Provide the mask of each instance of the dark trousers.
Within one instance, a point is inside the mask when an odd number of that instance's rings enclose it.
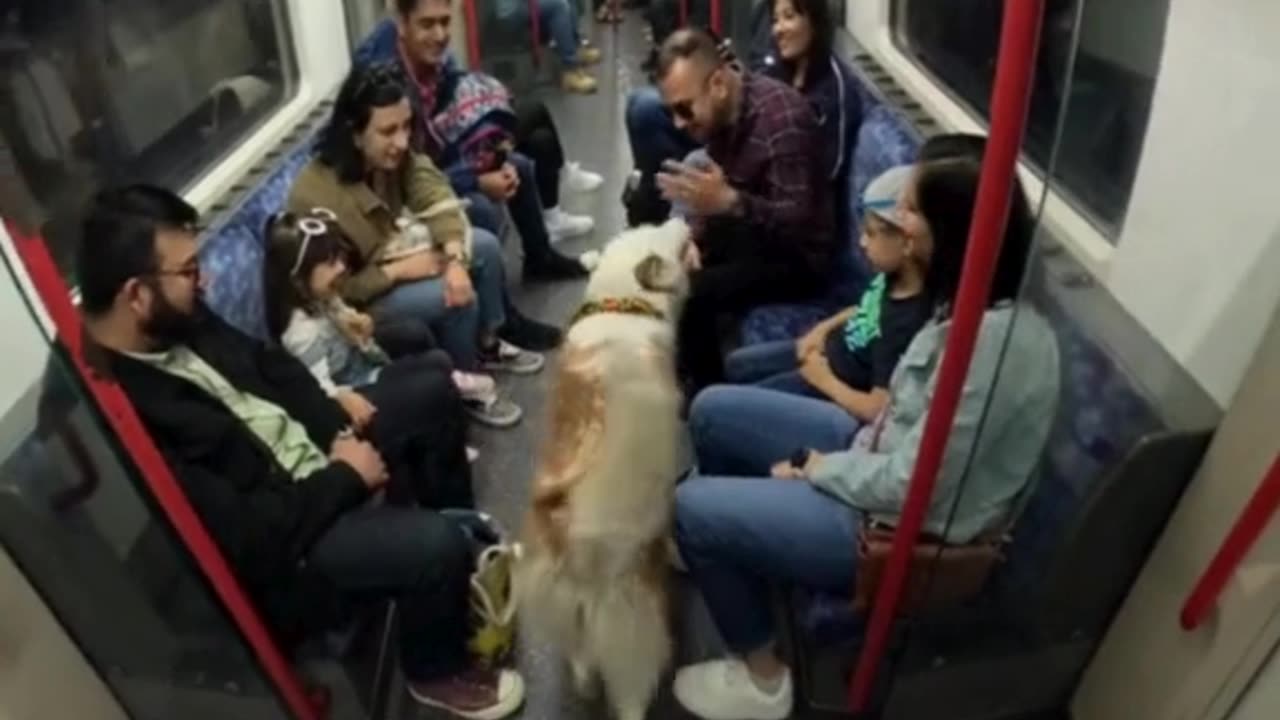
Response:
[[[565,164],[565,154],[553,119],[546,105],[539,101],[516,102],[514,109],[517,117],[516,138],[516,150],[534,162],[534,174],[539,197],[544,208],[552,208],[560,205],[559,188],[560,174]]]
[[[451,366],[447,357],[439,351],[400,359],[384,369],[376,383],[359,389],[378,409],[368,434],[383,454],[392,475],[384,505],[371,504],[343,515],[313,546],[307,561],[355,605],[391,597],[397,600],[402,668],[410,680],[427,681],[462,671],[467,663],[469,580],[473,565],[471,545],[461,527],[435,510],[474,507],[470,470],[465,454],[465,421],[460,398],[450,376]]]
[[[823,284],[815,274],[803,268],[744,254],[735,258],[707,262],[703,269],[691,275],[690,294],[683,311],[678,331],[678,365],[692,392],[724,380],[724,366],[720,343],[720,322],[727,317],[737,319],[754,307],[769,303],[800,301],[817,295],[823,290]]]

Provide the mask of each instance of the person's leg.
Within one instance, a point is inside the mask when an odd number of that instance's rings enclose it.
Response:
[[[502,205],[496,203],[481,192],[477,191],[466,195],[469,205],[467,212],[468,218],[474,228],[483,229],[501,240],[505,229],[505,211]]]
[[[796,449],[811,449],[823,452],[847,450],[859,426],[854,418],[832,403],[749,386],[722,385],[706,389],[697,396],[691,406],[688,423],[699,474],[768,476],[773,465],[788,458]]]
[[[755,383],[778,374],[794,370],[796,366],[796,340],[781,340],[754,344],[741,347],[729,353],[724,362],[726,380],[732,383],[741,384]]]
[[[388,491],[392,501],[415,501],[419,506],[437,509],[474,507],[470,468],[466,455],[466,419],[462,397],[452,378],[453,366],[442,350],[402,358],[383,368],[374,384],[358,389],[377,409],[370,430],[371,436],[388,464],[392,477]]]
[[[717,660],[683,668],[678,672],[672,689],[684,707],[700,717],[786,717],[792,708],[792,690],[788,672],[774,652],[775,632],[769,591],[772,583],[793,584],[830,591],[847,591],[852,587],[856,565],[856,541],[861,519],[857,511],[803,481],[740,477],[694,477],[677,488],[675,506],[675,534],[679,551],[724,641],[738,660]]]
[[[483,344],[493,339],[506,320],[503,296],[505,289],[505,274],[501,244],[491,232],[473,227],[470,273],[476,297],[479,336]]]
[[[463,307],[447,307],[444,300],[443,283],[439,277],[401,284],[378,300],[372,307],[375,320],[394,322],[401,318],[420,319],[429,323],[439,342],[459,369],[473,373],[479,366],[477,351],[478,322],[479,318],[477,304],[473,303]]]
[[[534,160],[540,198],[544,207],[549,209],[558,207],[560,201],[559,192],[559,176],[565,164],[565,155],[553,120],[545,104],[540,101],[517,101],[514,105],[516,120],[515,138],[517,151]]]
[[[566,91],[587,93],[594,92],[597,87],[596,80],[583,70],[583,66],[598,61],[600,56],[598,50],[582,46],[578,30],[577,21],[567,0],[538,0],[541,28],[546,37],[554,42],[557,54],[563,66],[562,86]]]
[[[564,256],[552,249],[537,186],[536,172],[533,161],[519,153],[512,153],[511,160],[520,178],[520,184],[515,195],[507,202],[513,221],[521,237],[524,253],[525,277],[534,280],[551,280],[584,277],[588,271],[580,260]]]
[[[469,668],[466,645],[468,628],[469,584],[473,561],[469,540],[455,522],[430,511],[409,508],[383,507],[358,509],[341,517],[314,545],[308,557],[309,566],[332,581],[339,590],[354,598],[373,598],[392,594],[397,600],[401,663],[414,697],[429,704],[472,712],[488,708],[513,712],[523,697],[523,683],[512,673],[479,673]]]
[[[824,401],[830,403],[830,398],[807,381],[798,370],[794,370],[773,375],[755,383],[756,387],[783,393]]]

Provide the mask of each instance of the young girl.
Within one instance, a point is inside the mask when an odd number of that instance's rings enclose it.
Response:
[[[302,217],[286,211],[268,221],[264,288],[269,332],[279,338],[283,346],[306,365],[323,388],[348,414],[357,430],[370,423],[378,410],[375,398],[382,396],[394,397],[394,377],[407,372],[447,372],[472,416],[494,426],[505,427],[520,421],[520,408],[499,398],[491,377],[453,370],[446,355],[437,352],[391,361],[374,340],[373,318],[350,307],[340,298],[337,286],[346,273],[346,243],[331,211],[318,207]]]
[[[877,272],[858,304],[823,321],[797,341],[780,341],[741,348],[726,358],[726,374],[733,383],[756,382],[760,387],[833,401],[860,422],[869,422],[879,414],[888,396],[889,381],[901,355],[933,312],[926,280],[932,248],[925,238],[906,236],[897,202],[912,172],[911,165],[889,169],[870,183],[864,193],[865,212],[861,244],[868,262]]]

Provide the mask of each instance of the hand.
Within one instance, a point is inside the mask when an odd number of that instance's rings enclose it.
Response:
[[[795,467],[789,459],[781,461],[773,465],[771,469],[771,476],[780,479],[809,479],[825,456],[815,451],[809,450],[803,467]]]
[[[367,342],[372,339],[374,330],[374,321],[368,314],[357,312],[351,312],[345,316],[344,320],[347,324],[347,328],[351,335],[365,342]]]
[[[682,262],[687,272],[695,272],[702,269],[702,259],[700,250],[695,243],[690,242],[686,247],[682,257]]]
[[[799,370],[801,376],[814,387],[820,389],[824,388],[829,380],[834,377],[827,357],[820,352],[815,352],[810,354],[803,360]]]
[[[810,356],[821,351],[825,342],[828,330],[823,324],[819,324],[810,330],[797,341],[796,346],[796,358],[798,363],[804,364]]]
[[[359,393],[350,389],[342,389],[334,397],[350,418],[356,430],[364,430],[372,421],[377,409],[369,400]]]
[[[347,436],[340,436],[334,440],[329,457],[334,462],[342,462],[347,464],[358,473],[368,489],[375,490],[385,485],[389,479],[386,467],[379,453],[370,443]]]
[[[447,266],[444,276],[444,299],[447,308],[463,307],[472,303],[475,298],[475,293],[471,278],[466,268],[457,263],[451,263]]]
[[[656,180],[665,200],[686,204],[697,216],[715,216],[729,213],[737,202],[737,192],[730,186],[722,169],[715,162],[709,162],[705,168],[696,168],[676,163],[664,164],[665,172],[658,173]]]
[[[384,266],[384,270],[395,282],[410,282],[438,276],[441,272],[441,260],[434,252],[416,252],[399,260],[394,261]]]

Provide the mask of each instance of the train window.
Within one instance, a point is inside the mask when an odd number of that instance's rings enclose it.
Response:
[[[0,186],[0,214],[44,234],[60,267],[70,269],[77,211],[92,192],[108,182],[147,181],[177,188],[187,186],[221,159],[290,97],[297,82],[283,0],[65,0],[54,3],[18,0],[0,8]]]
[[[356,49],[386,14],[389,0],[344,0],[348,40],[352,50]]]
[[[1041,171],[1048,165],[1059,113],[1066,102],[1065,121],[1053,178],[1072,203],[1114,242],[1130,197],[1147,124],[1162,49],[1169,0],[1131,0],[1127,2],[1048,0],[1026,148],[1029,161]],[[1003,0],[892,0],[895,42],[973,113],[983,119],[988,117]],[[1079,23],[1078,46],[1072,61],[1073,32]]]

